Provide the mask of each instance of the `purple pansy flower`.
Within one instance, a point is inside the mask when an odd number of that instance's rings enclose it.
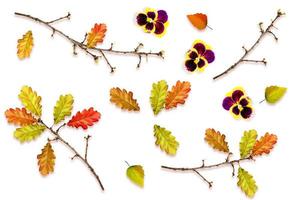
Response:
[[[193,44],[193,47],[187,52],[186,57],[185,66],[188,71],[192,72],[198,69],[201,71],[203,71],[208,64],[213,62],[215,60],[215,56],[213,51],[211,49],[207,44],[200,40],[196,40]]]
[[[235,118],[239,118],[241,117],[245,119],[246,119],[250,118],[252,113],[253,113],[253,109],[251,105],[251,101],[249,97],[246,96],[244,91],[242,87],[235,87],[231,92],[227,93],[227,94],[223,101],[222,105],[225,110],[230,111]]]
[[[158,36],[163,36],[165,32],[168,25],[168,16],[166,12],[167,11],[161,10],[155,11],[154,9],[146,8],[144,12],[143,13],[139,13],[136,18],[137,24],[142,27],[143,27],[144,31],[148,33],[153,33]]]

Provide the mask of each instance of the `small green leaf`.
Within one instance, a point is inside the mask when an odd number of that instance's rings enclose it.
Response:
[[[74,100],[72,95],[70,94],[66,94],[68,95],[61,95],[56,103],[55,107],[54,108],[53,114],[54,118],[54,123],[57,124],[63,120],[66,118],[64,117],[70,116],[73,108],[73,104]]]
[[[250,155],[251,152],[256,141],[257,137],[257,131],[255,130],[248,130],[250,131],[245,131],[243,137],[241,138],[240,145],[240,156],[241,158],[245,158]]]
[[[270,86],[265,89],[265,98],[268,103],[273,104],[277,102],[283,97],[286,92],[287,88],[283,87],[275,86]]]
[[[41,135],[41,134],[46,128],[45,126],[37,124],[32,124],[34,125],[29,125],[21,127],[22,128],[17,128],[14,133],[15,138],[18,139],[21,143],[26,142],[32,141],[33,140],[39,136]]]
[[[257,186],[255,180],[254,180],[252,175],[248,172],[242,168],[240,167],[239,166],[238,173],[238,182],[237,184],[241,189],[247,196],[253,198],[257,190]]]
[[[127,168],[127,172],[126,173],[128,178],[134,183],[141,187],[144,187],[144,171],[142,166],[140,165],[135,165],[131,166]]]
[[[152,84],[152,88],[151,93],[150,100],[152,108],[153,111],[156,116],[164,107],[166,100],[167,93],[168,87],[167,83],[165,80],[161,80],[161,81]]]

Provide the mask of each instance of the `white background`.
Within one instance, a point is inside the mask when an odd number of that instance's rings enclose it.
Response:
[[[299,199],[298,185],[299,173],[299,101],[297,95],[299,91],[299,7],[296,1],[279,0],[223,1],[201,0],[178,1],[170,0],[150,1],[132,0],[128,1],[106,0],[64,1],[60,0],[42,1],[38,0],[10,1],[3,2],[0,9],[1,23],[1,66],[0,79],[1,83],[0,108],[1,114],[9,107],[21,107],[17,96],[22,85],[29,85],[43,97],[43,120],[52,124],[52,109],[60,94],[72,93],[75,98],[74,112],[92,106],[101,112],[102,116],[100,122],[86,132],[69,128],[62,129],[62,135],[83,153],[84,137],[87,133],[92,135],[89,152],[89,158],[99,175],[106,189],[105,193],[101,191],[94,178],[79,160],[70,161],[72,154],[62,145],[58,143],[53,144],[57,156],[55,170],[53,174],[45,178],[39,175],[36,158],[50,133],[45,133],[34,142],[21,144],[13,137],[14,126],[8,125],[3,114],[0,115],[0,199],[133,199],[214,199],[246,199],[244,195],[236,185],[237,179],[231,177],[231,167],[226,167],[203,172],[208,179],[214,181],[214,187],[210,190],[200,177],[190,173],[177,173],[161,170],[160,165],[183,166],[197,166],[203,158],[209,163],[222,162],[226,156],[214,151],[203,141],[205,128],[214,128],[226,134],[232,151],[238,156],[238,144],[244,130],[255,129],[262,135],[266,132],[277,134],[279,138],[278,144],[272,153],[253,162],[242,164],[255,178],[259,187],[255,198],[260,200],[267,199],[282,199],[288,196],[293,199]],[[81,40],[86,32],[96,23],[106,23],[108,28],[103,47],[108,47],[112,41],[118,49],[133,49],[139,42],[143,42],[146,50],[166,50],[166,59],[149,58],[147,64],[144,59],[140,69],[135,69],[137,58],[109,55],[109,59],[117,69],[116,74],[110,74],[107,66],[104,61],[94,64],[93,60],[82,52],[75,58],[72,54],[72,45],[57,34],[53,39],[48,29],[25,19],[13,16],[15,11],[23,12],[48,20],[63,16],[69,11],[72,15],[71,19],[54,25],[76,39]],[[192,90],[186,104],[168,112],[162,111],[156,118],[152,113],[149,98],[152,83],[164,78],[171,86],[178,80],[186,80],[191,82]],[[226,77],[217,81],[212,81],[212,77],[228,67],[243,53],[242,46],[248,47],[259,36],[258,22],[262,21],[267,24],[275,17],[278,7],[288,14],[275,25],[280,29],[274,31],[280,39],[277,44],[272,37],[266,37],[249,58],[258,59],[265,57],[268,62],[268,66],[245,64],[240,66]],[[235,120],[221,106],[224,95],[234,87],[239,85],[243,86],[253,101],[255,113],[251,121]],[[189,74],[184,69],[183,65],[185,54],[195,39],[201,39],[212,45],[217,59],[202,73]],[[168,12],[170,25],[165,36],[161,39],[143,32],[135,23],[135,14],[146,7],[164,9]],[[133,91],[142,110],[138,113],[124,112],[109,102],[109,89],[116,86]],[[175,157],[166,155],[154,144],[153,127],[156,123],[170,130],[181,144]],[[16,42],[27,30],[32,30],[35,44],[30,58],[20,62],[16,55]],[[264,98],[264,87],[275,84],[289,87],[286,96],[275,106],[257,103]],[[127,167],[124,160],[132,164],[140,164],[144,166],[145,174],[145,188],[142,189],[130,183],[125,174]],[[209,24],[214,30],[198,31],[187,21],[186,14],[201,12],[208,14]]]

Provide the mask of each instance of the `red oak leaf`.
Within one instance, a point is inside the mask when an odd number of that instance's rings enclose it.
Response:
[[[80,112],[78,111],[76,115],[73,116],[71,120],[67,123],[68,126],[78,128],[78,127],[82,127],[83,129],[87,129],[89,125],[90,126],[91,126],[96,122],[98,122],[101,116],[101,115],[99,112],[95,111],[93,107],[92,107],[87,110],[85,108],[84,110]]]

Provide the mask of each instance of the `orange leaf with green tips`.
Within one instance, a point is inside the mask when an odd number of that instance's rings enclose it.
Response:
[[[225,135],[220,133],[219,131],[215,131],[214,129],[207,129],[205,135],[205,140],[211,147],[215,149],[223,152],[228,153],[229,151],[228,143],[226,141],[226,137]]]
[[[206,28],[207,26],[207,15],[200,13],[194,13],[196,14],[187,15],[187,17],[194,27],[195,27],[200,30],[202,30]]]

